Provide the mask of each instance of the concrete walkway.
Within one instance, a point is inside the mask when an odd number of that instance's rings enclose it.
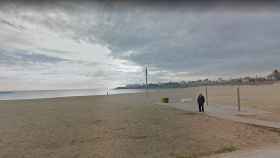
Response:
[[[280,156],[280,145],[277,146],[272,146],[266,147],[250,150],[238,151],[230,153],[214,155],[206,157],[203,158],[279,158]]]
[[[238,122],[255,125],[260,126],[261,126],[280,129],[280,123],[278,122],[274,122],[259,120],[251,118],[243,117],[242,116],[250,116],[256,115],[269,114],[269,112],[262,111],[254,109],[244,109],[243,108],[241,112],[238,112],[237,107],[216,105],[208,105],[210,106],[205,106],[205,110],[207,115],[212,116],[217,118],[226,119]],[[267,146],[256,149],[248,150],[242,150],[230,153],[220,154],[215,155],[206,157],[204,158],[279,158],[280,156],[280,143],[279,145],[271,146]],[[191,103],[159,103],[157,104],[164,105],[165,105],[179,109],[192,112],[197,112],[198,110],[196,106]]]
[[[258,115],[269,114],[269,112],[259,110],[255,109],[244,108],[239,112],[236,107],[231,106],[213,105],[206,106],[208,105],[205,106],[205,112],[207,115],[223,119],[226,119],[238,122],[250,124],[259,126],[263,126],[267,127],[280,129],[280,122],[275,122],[262,120],[258,120],[251,117],[250,119],[250,116],[254,116]],[[158,103],[156,104],[164,105],[191,112],[195,112],[199,111],[197,106],[192,104],[193,103]]]

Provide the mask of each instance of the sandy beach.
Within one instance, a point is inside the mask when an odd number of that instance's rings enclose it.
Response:
[[[168,107],[154,104],[163,96],[177,94],[173,101],[186,96],[187,92],[183,93],[179,90],[175,92],[171,90],[163,93],[143,94],[134,94],[107,96],[71,97],[67,98],[45,99],[17,101],[0,101],[0,158],[65,158],[111,158],[115,157],[128,158],[134,157],[138,158],[147,157],[170,157],[179,158],[191,156],[203,156],[227,151],[232,149],[237,150],[241,150],[280,142],[279,133],[267,129],[215,118],[202,114],[186,112]],[[189,95],[193,95],[190,90]]]
[[[274,0],[270,1],[210,0],[206,1],[138,0],[20,0],[0,0],[0,158],[213,158],[280,158],[280,43],[280,22],[276,19],[280,18],[280,1]]]

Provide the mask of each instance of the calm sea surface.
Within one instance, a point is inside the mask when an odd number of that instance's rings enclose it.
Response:
[[[72,96],[88,96],[103,95],[107,95],[107,90],[44,90],[40,91],[14,91],[4,92],[0,92],[0,100],[15,100],[30,99],[49,98],[65,97]],[[134,93],[141,93],[146,91],[143,89],[125,89],[123,90],[110,90],[108,91],[109,95],[115,94]]]

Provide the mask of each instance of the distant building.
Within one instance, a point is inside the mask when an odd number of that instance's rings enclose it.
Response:
[[[250,77],[244,77],[246,78],[242,78],[242,83],[249,83],[250,81]]]
[[[230,79],[229,82],[231,84],[238,84],[242,83],[242,79],[240,78],[236,78],[238,79]]]
[[[280,72],[278,70],[274,70],[271,74],[267,76],[267,79],[270,80],[280,80]]]
[[[256,82],[256,79],[254,78],[248,77],[243,78],[241,79],[242,83],[248,84],[249,82],[251,84]]]

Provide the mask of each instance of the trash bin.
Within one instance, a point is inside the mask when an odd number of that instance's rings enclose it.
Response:
[[[168,103],[169,102],[169,98],[164,97],[163,99],[162,97],[162,103]]]

